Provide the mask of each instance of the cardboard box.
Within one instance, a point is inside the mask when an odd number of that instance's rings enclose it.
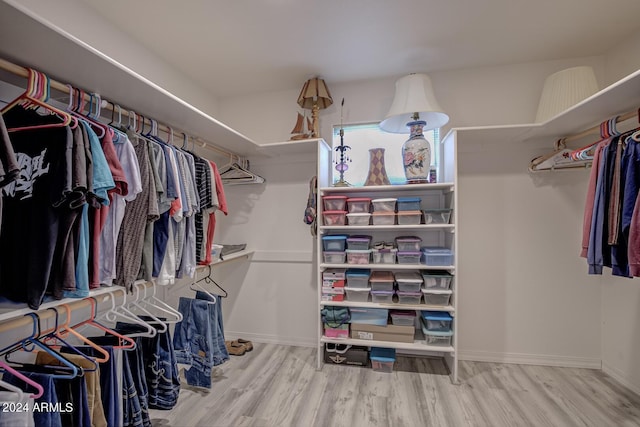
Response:
[[[344,294],[323,294],[321,299],[322,301],[333,302],[340,302],[344,301]]]
[[[343,279],[340,280],[336,279],[323,279],[323,287],[338,287],[343,288],[345,285],[345,280]]]
[[[324,358],[325,363],[349,365],[360,366],[368,366],[369,359],[368,354],[368,348],[363,346],[352,346],[344,353],[340,353],[327,351],[325,343]]]
[[[401,342],[410,343],[414,343],[415,327],[413,326],[401,326],[390,324],[383,326],[373,325],[367,324],[351,323],[351,338],[358,339],[380,341]]]

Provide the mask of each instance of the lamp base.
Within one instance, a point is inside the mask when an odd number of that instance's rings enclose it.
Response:
[[[346,181],[342,179],[333,184],[333,187],[348,187],[352,186],[351,184]]]

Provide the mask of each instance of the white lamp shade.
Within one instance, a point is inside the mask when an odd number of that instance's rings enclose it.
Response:
[[[539,123],[544,122],[554,117],[592,95],[598,91],[598,86],[593,68],[589,66],[580,66],[562,70],[551,75],[546,78],[539,103],[535,121]]]
[[[411,74],[397,80],[395,86],[395,96],[391,107],[385,118],[380,124],[380,128],[385,131],[393,133],[410,133],[407,123],[413,121],[413,114],[417,112],[419,115],[419,120],[426,121],[425,130],[438,128],[446,124],[449,120],[449,116],[443,112],[435,98],[430,78],[424,74]]]

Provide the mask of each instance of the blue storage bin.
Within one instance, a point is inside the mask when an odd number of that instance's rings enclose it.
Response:
[[[449,313],[436,311],[425,310],[421,312],[421,318],[425,326],[426,330],[431,331],[447,332],[451,330],[451,325],[453,318]]]
[[[431,266],[448,266],[453,265],[453,254],[451,249],[440,247],[423,247],[421,250],[421,258],[420,263]]]
[[[393,372],[393,367],[395,362],[396,356],[395,349],[389,348],[371,347],[370,357],[372,368],[374,371],[390,373]]]
[[[357,307],[350,307],[351,319],[351,323],[365,324],[383,326],[387,325],[388,315],[388,309],[373,308]]]
[[[397,199],[397,211],[419,211],[420,209],[421,197],[401,197]]]
[[[344,252],[346,248],[346,242],[348,235],[327,235],[322,237],[323,247],[324,251],[329,251]]]
[[[368,287],[369,279],[371,275],[371,269],[348,269],[345,274],[347,282],[347,286],[353,288],[364,288]]]

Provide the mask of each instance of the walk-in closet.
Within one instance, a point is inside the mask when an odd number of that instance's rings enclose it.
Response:
[[[395,2],[206,2],[62,0],[1,0],[0,5],[0,426],[162,427],[291,426],[640,426],[640,133],[640,5],[630,0],[517,3],[501,0],[460,4],[403,0]]]

